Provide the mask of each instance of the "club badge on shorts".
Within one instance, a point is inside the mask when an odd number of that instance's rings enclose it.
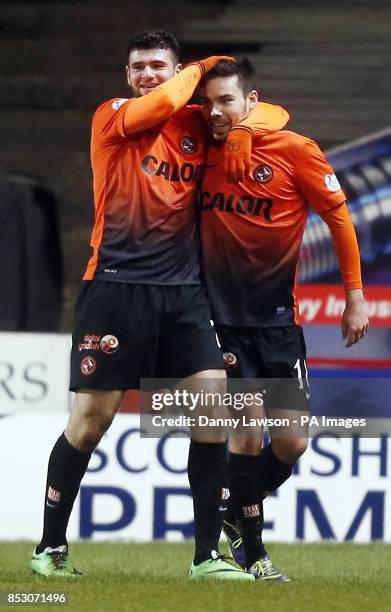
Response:
[[[100,342],[100,347],[103,352],[108,354],[113,353],[117,350],[119,346],[119,342],[117,338],[114,335],[108,334],[104,336],[103,337]]]
[[[226,369],[230,369],[236,366],[237,364],[237,357],[231,352],[224,352],[223,354],[223,358]]]
[[[81,373],[81,374],[85,376],[89,376],[93,374],[96,370],[96,361],[94,357],[90,356],[87,356],[82,359],[80,367]]]

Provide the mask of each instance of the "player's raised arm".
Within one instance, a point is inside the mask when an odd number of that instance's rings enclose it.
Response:
[[[346,198],[333,171],[318,146],[310,139],[298,151],[296,162],[297,173],[296,178],[304,194],[329,227],[332,236],[345,290],[346,304],[341,323],[343,337],[346,341],[346,346],[349,347],[358,342],[365,334],[368,328],[368,319],[366,306],[362,290],[360,255],[355,230],[346,203]]]
[[[173,77],[163,84],[158,86],[149,93],[135,99],[127,106],[123,119],[123,130],[126,135],[134,134],[154,126],[167,119],[185,105],[189,100],[193,94],[200,80],[204,74],[214,67],[217,62],[223,59],[231,59],[224,56],[213,56],[189,65]]]

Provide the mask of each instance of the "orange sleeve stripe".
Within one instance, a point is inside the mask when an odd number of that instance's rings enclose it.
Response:
[[[200,64],[192,64],[187,67],[170,79],[146,95],[135,99],[127,106],[123,121],[123,135],[130,135],[150,128],[167,119],[185,105],[189,100],[193,94],[202,76],[202,68]]]
[[[332,235],[345,289],[358,289],[362,288],[360,257],[356,234],[346,203],[345,201],[336,207],[328,210],[321,213],[321,216],[328,226]]]

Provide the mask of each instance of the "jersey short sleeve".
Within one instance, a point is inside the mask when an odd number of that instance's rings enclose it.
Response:
[[[314,210],[320,214],[340,204],[346,200],[346,196],[343,192],[333,169],[327,161],[324,155],[317,144],[311,139],[306,138],[298,146],[294,170],[294,179],[299,190]]]

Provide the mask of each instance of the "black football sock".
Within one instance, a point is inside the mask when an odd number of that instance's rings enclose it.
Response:
[[[261,556],[262,557],[264,557],[268,555],[268,554],[264,545],[262,537],[263,537],[264,519],[264,511],[263,502],[262,498],[259,502],[261,521],[261,531],[260,538],[261,540],[259,548]]]
[[[226,504],[227,508],[223,517],[223,530],[230,542],[234,543],[241,537],[238,531],[239,527],[237,524],[237,519],[235,509],[231,494]]]
[[[91,454],[80,451],[71,445],[63,433],[57,441],[54,446],[49,459],[45,499],[43,537],[37,548],[38,553],[42,552],[47,546],[53,548],[67,543],[66,536],[66,530],[73,505],[79,489],[81,480],[86,471]]]
[[[224,515],[224,521],[230,524],[231,525],[235,526],[236,520],[236,516],[235,509],[233,503],[232,496],[230,496],[227,502],[227,508]]]
[[[243,540],[243,544],[246,558],[246,568],[249,569],[253,563],[263,557],[267,556],[267,552],[263,543],[262,536],[264,522],[262,501],[259,505],[259,517],[251,519],[250,518],[239,520],[239,526]]]
[[[276,490],[291,476],[293,465],[282,461],[274,454],[271,443],[263,448],[260,454],[257,458],[258,466],[257,471],[258,493],[263,498],[270,493]]]
[[[212,550],[217,550],[221,531],[225,503],[222,499],[222,494],[227,482],[227,460],[225,443],[203,443],[191,440],[188,463],[188,475],[193,497],[195,532],[195,553],[194,564],[197,565],[209,558]]]
[[[262,540],[263,518],[263,507],[259,504],[258,471],[258,456],[241,455],[229,452],[229,485],[232,502],[234,508],[243,542],[246,558],[246,568],[250,567],[255,561],[266,554]]]

